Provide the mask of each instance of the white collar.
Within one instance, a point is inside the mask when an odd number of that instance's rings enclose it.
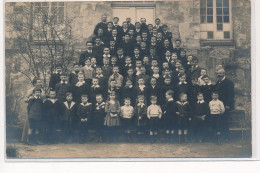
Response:
[[[131,88],[134,86],[132,85],[126,87]]]
[[[35,99],[40,99],[40,95],[39,97],[34,96]]]
[[[145,87],[145,85],[140,85],[138,86],[143,92],[143,90]]]
[[[103,74],[98,75],[100,74],[96,74],[96,77],[103,77]]]
[[[225,75],[221,80],[221,81],[225,80]]]
[[[173,100],[175,99],[171,98],[167,101],[175,101]]]
[[[99,85],[92,85],[91,87],[95,88],[99,88],[101,86]]]
[[[63,72],[57,72],[56,70],[52,73],[57,74],[61,74]]]
[[[92,103],[87,102],[86,104],[80,103],[80,105],[85,106],[83,107],[91,105]]]
[[[83,85],[84,83],[85,85],[85,81],[79,82],[81,81],[78,81],[75,86],[79,87]]]
[[[77,75],[75,71],[73,71],[70,73]],[[79,73],[79,72],[78,71],[78,73]]]
[[[200,101],[197,101],[197,103],[202,103],[200,104],[204,103],[204,100]]]
[[[188,103],[187,101],[183,102],[181,101],[177,101],[178,104],[184,105]]]
[[[181,82],[178,83],[179,85],[184,84],[182,83],[187,84],[187,82],[185,81],[183,83]]]
[[[158,74],[153,74],[153,77],[158,78],[161,76]]]
[[[52,102],[53,104],[58,100],[56,98],[54,99],[49,98],[48,100]]]
[[[103,57],[110,57],[112,55],[108,54],[108,55],[103,54]]]
[[[204,86],[211,85],[212,85],[211,81],[210,80],[208,84],[204,83]]]
[[[75,104],[75,102],[71,101],[71,104],[69,108],[69,106],[67,100],[65,103],[64,101],[65,106],[69,109],[71,109]]]
[[[142,103],[138,103],[137,106],[140,106],[142,107],[146,104]]]
[[[69,82],[65,81],[66,82],[60,81],[61,84],[65,84],[63,83],[68,84],[68,83]]]

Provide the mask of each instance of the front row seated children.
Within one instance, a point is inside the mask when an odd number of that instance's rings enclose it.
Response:
[[[29,133],[29,142],[31,145],[35,145],[40,143],[40,137],[41,127],[43,115],[42,116],[43,106],[43,101],[40,97],[41,93],[42,92],[40,88],[35,88],[33,91],[33,93],[34,97],[29,100],[28,103],[27,109],[29,124],[30,129],[31,133]]]
[[[124,106],[122,106],[120,111],[121,115],[121,117],[123,128],[126,134],[126,139],[128,142],[131,141],[130,135],[131,131],[132,119],[134,115],[134,109],[132,105],[131,107],[131,99],[129,98],[124,98]]]
[[[163,123],[168,140],[169,143],[172,139],[172,134],[173,136],[176,129],[177,131],[177,122],[178,118],[176,114],[176,106],[173,98],[174,92],[175,91],[169,90],[167,92],[166,90],[165,96],[167,101],[164,106],[163,109],[163,115],[162,117]]]
[[[178,117],[178,130],[179,142],[180,144],[183,140],[183,137],[185,142],[188,142],[187,134],[188,134],[189,121],[191,121],[191,115],[190,117],[191,112],[191,108],[190,104],[187,100],[187,94],[185,93],[181,93],[179,97],[180,99],[180,100],[176,102],[176,113]],[[183,134],[184,136],[181,135]]]
[[[149,120],[150,131],[151,141],[152,143],[154,140],[153,135],[157,135],[158,133],[159,123],[162,116],[162,111],[160,106],[158,105],[157,104],[157,98],[156,96],[152,96],[150,97],[151,103],[151,104],[147,109],[147,116]]]
[[[144,135],[145,129],[146,124],[147,126],[147,104],[145,103],[145,99],[143,95],[138,95],[137,98],[137,103],[135,107],[134,106],[135,118],[135,122],[137,129],[137,134],[140,135]],[[144,138],[140,137],[139,140],[140,141]]]
[[[221,133],[223,129],[223,115],[225,111],[225,108],[223,102],[218,99],[218,94],[217,92],[213,92],[212,94],[212,98],[213,100],[209,102],[210,113],[211,125],[213,130],[217,137],[217,139],[216,139],[218,144],[221,144]]]
[[[192,115],[193,113],[192,120],[192,124],[193,136],[195,140],[199,142],[203,142],[206,134],[207,128],[207,124],[206,122],[208,118],[207,118],[209,114],[209,108],[208,103],[204,101],[204,98],[203,93],[199,92],[197,95],[197,101],[193,106],[193,110]]]
[[[60,123],[59,125],[60,120],[59,117],[61,113],[61,102],[58,101],[56,97],[56,93],[55,90],[50,90],[49,97],[44,103],[43,105],[44,107],[43,112],[44,110],[44,115],[46,126],[46,141],[48,144],[52,144],[57,142],[57,140],[58,134],[57,134],[59,127]]]
[[[81,96],[82,102],[78,105],[77,114],[78,119],[79,117],[80,123],[80,133],[79,138],[81,143],[83,143],[87,141],[87,137],[89,125],[89,123],[91,120],[92,112],[93,112],[92,108],[92,103],[90,102],[88,102],[88,95],[83,95]]]
[[[107,113],[105,119],[104,125],[108,127],[108,139],[109,141],[113,141],[115,138],[113,137],[117,134],[115,134],[117,128],[120,124],[120,118],[119,120],[120,114],[120,104],[116,97],[116,93],[113,91],[112,91],[109,96],[109,98],[106,103],[105,108],[105,112]]]
[[[62,138],[61,140],[67,143],[69,143],[73,142],[73,138],[75,135],[75,133],[78,129],[79,122],[79,118],[77,116],[77,107],[75,102],[71,100],[73,100],[73,98],[72,93],[68,92],[66,94],[66,100],[62,105],[62,111],[60,119],[61,121],[61,126]]]
[[[98,142],[102,142],[104,139],[104,133],[103,135],[104,127],[104,120],[106,115],[105,110],[105,102],[103,102],[103,99],[102,94],[97,94],[96,97],[96,102],[94,111],[94,115],[92,121],[93,119],[92,123],[93,122],[92,124],[94,128],[96,131],[96,133],[98,137]]]

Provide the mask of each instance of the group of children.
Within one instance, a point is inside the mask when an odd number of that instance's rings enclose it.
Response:
[[[171,33],[167,31],[167,25],[160,26],[160,19],[155,19],[156,26],[146,25],[144,18],[133,26],[129,18],[123,23],[123,27],[119,26],[117,17],[111,22],[106,23],[106,17],[102,15],[102,22],[98,24],[94,32],[95,37],[86,43],[87,50],[80,55],[79,62],[73,65],[73,71],[69,74],[64,73],[61,65],[57,64],[54,72],[51,76],[49,84],[48,99],[41,98],[43,90],[37,86],[33,91],[33,95],[28,102],[28,117],[31,131],[30,142],[37,143],[41,137],[40,133],[44,133],[44,138],[50,143],[57,142],[57,139],[66,142],[87,142],[90,128],[95,131],[99,141],[111,141],[116,140],[119,132],[123,132],[127,141],[131,141],[132,131],[139,136],[141,141],[144,135],[149,134],[152,142],[158,139],[157,135],[163,130],[167,141],[176,140],[180,142],[187,142],[191,140],[202,142],[210,128],[215,134],[219,143],[222,129],[222,119],[225,109],[223,102],[218,99],[218,94],[205,69],[198,67],[198,58],[190,54],[186,56],[186,52],[181,46],[181,40],[177,39],[173,49]]]

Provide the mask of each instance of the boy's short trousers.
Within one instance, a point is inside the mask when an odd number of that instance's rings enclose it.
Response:
[[[178,116],[178,129],[188,129],[189,123],[188,116],[186,115],[182,115],[184,116]]]
[[[151,132],[152,131],[157,131],[158,129],[160,120],[159,117],[150,117],[149,122]]]
[[[212,117],[210,117],[211,121],[211,126],[213,130],[213,131],[217,132],[221,132],[223,129],[222,130],[223,126],[223,115],[221,114],[213,114],[209,115]]]

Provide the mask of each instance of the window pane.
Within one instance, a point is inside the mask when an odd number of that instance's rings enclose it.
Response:
[[[207,16],[207,23],[213,23],[213,16]]]
[[[229,31],[225,31],[224,34],[224,38],[226,39],[230,39],[230,32]]]
[[[200,10],[200,14],[206,14],[206,8],[201,8]]]
[[[214,35],[212,31],[208,31],[207,33],[208,39],[213,39],[214,37]]]
[[[207,14],[209,15],[213,15],[213,8],[207,8]]]
[[[52,6],[57,6],[57,2],[52,2]]]
[[[34,5],[37,6],[41,6],[41,3],[39,2],[35,2]]]
[[[216,3],[217,7],[222,7],[222,0],[217,0]]]
[[[207,7],[213,7],[213,0],[207,0]]]
[[[223,0],[223,6],[225,7],[229,7],[229,0]]]
[[[222,15],[222,8],[217,8],[217,15]]]
[[[223,24],[217,24],[217,30],[223,30]]]
[[[229,23],[229,16],[224,16],[224,23]]]
[[[59,6],[64,6],[64,2],[58,2]]]
[[[222,23],[222,16],[217,16],[217,23]]]
[[[206,16],[201,16],[201,23],[206,23]]]
[[[42,2],[42,6],[48,6],[48,3],[46,2]]]
[[[229,13],[229,8],[223,8],[223,13],[226,15],[230,14]]]

